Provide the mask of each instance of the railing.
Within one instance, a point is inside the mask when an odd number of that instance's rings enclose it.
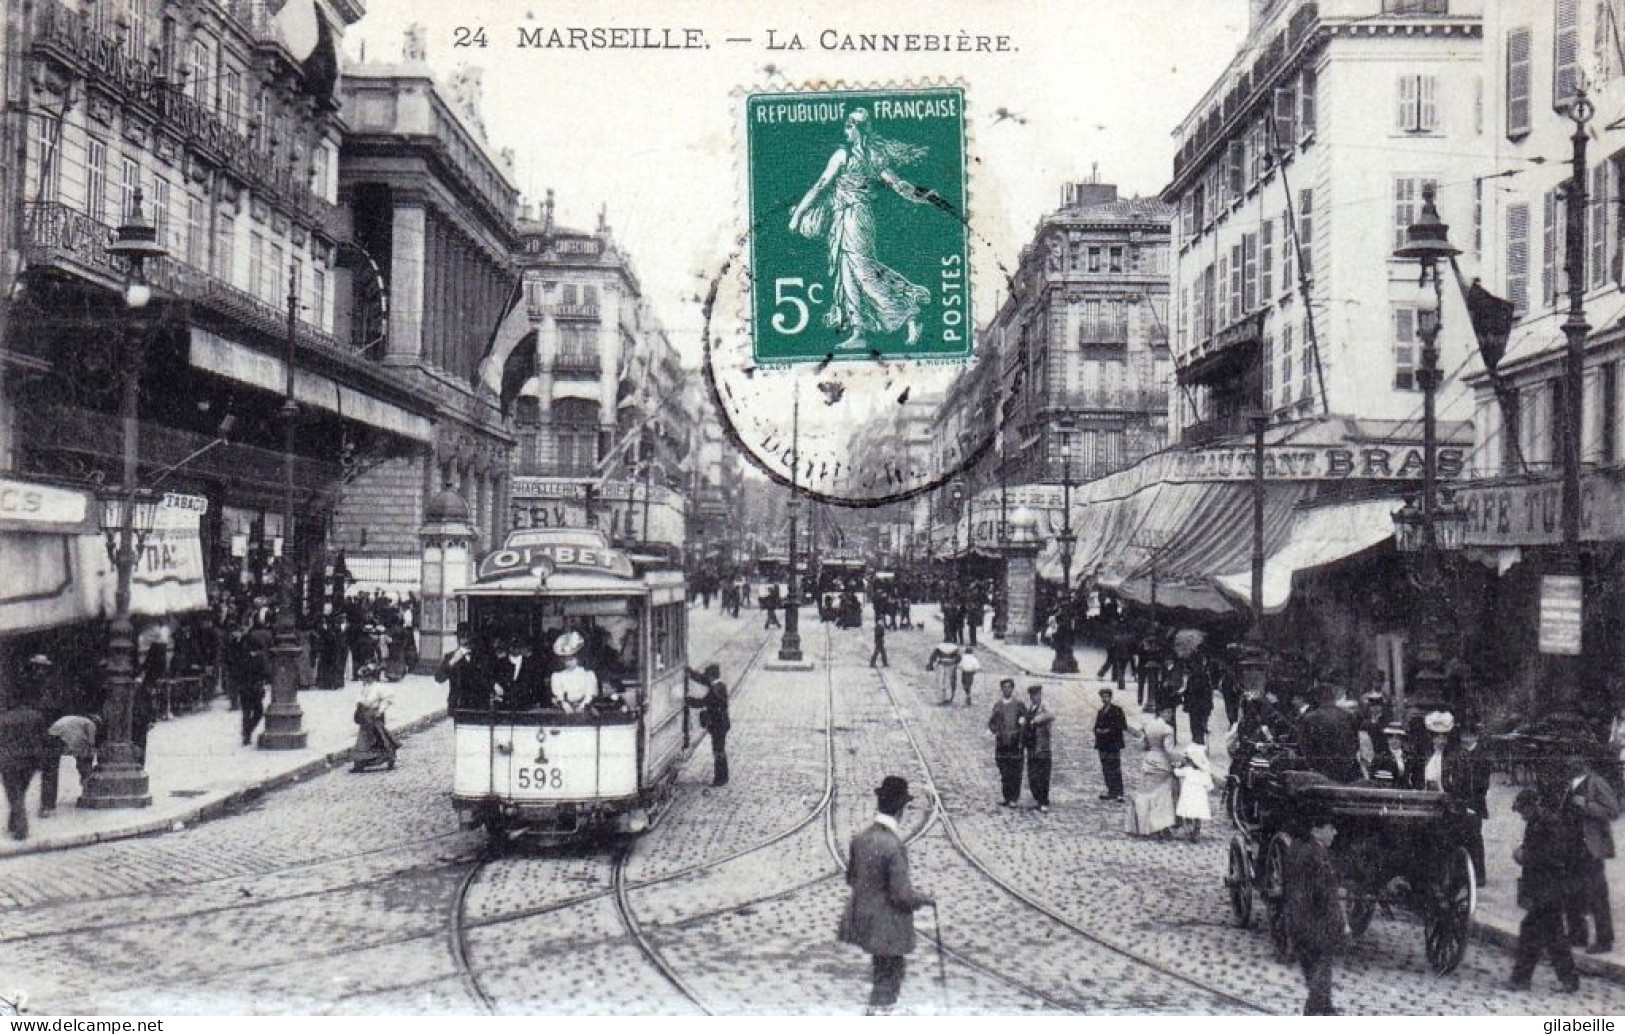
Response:
[[[596,378],[602,374],[602,357],[596,354],[585,354],[562,352],[553,359],[552,368],[556,375],[567,376],[584,376]]]
[[[127,276],[125,268],[105,249],[115,233],[111,227],[61,202],[31,202],[26,205],[25,244],[30,260],[46,265],[66,260],[121,281]],[[286,335],[286,310],[267,303],[170,255],[147,262],[142,274],[149,283],[187,301],[202,304],[218,314],[250,326],[271,337],[280,339]],[[296,327],[297,338],[303,344],[341,350],[339,339],[301,320]]]
[[[1166,389],[1095,389],[1093,390],[1053,391],[1048,394],[1046,401],[1048,407],[1083,410],[1102,410],[1140,412],[1166,410],[1169,395]]]
[[[192,148],[205,154],[217,167],[248,182],[252,190],[278,202],[327,236],[337,236],[343,223],[340,209],[312,192],[302,172],[225,124],[215,112],[182,93],[178,84],[138,61],[120,40],[94,31],[84,17],[52,1],[40,7],[34,30],[34,49],[60,57],[67,64],[77,66],[89,80],[120,95],[125,101],[146,107],[167,131],[178,132]]]
[[[560,303],[554,305],[552,311],[555,318],[593,320],[599,319],[599,307],[595,304],[566,304]]]

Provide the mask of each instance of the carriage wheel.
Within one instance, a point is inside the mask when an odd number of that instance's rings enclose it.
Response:
[[[1228,866],[1225,881],[1229,892],[1230,902],[1237,926],[1247,929],[1252,923],[1255,908],[1254,887],[1253,882],[1254,876],[1243,839],[1239,836],[1232,839],[1229,847]]]
[[[1286,925],[1283,904],[1285,888],[1285,855],[1291,839],[1283,832],[1278,832],[1271,839],[1266,849],[1263,864],[1263,895],[1269,906],[1269,928],[1277,962],[1290,963],[1294,957]]]
[[[1436,975],[1443,976],[1452,973],[1464,958],[1468,940],[1470,919],[1476,907],[1476,879],[1470,856],[1465,847],[1457,847],[1448,857],[1433,898],[1425,924],[1425,944],[1427,957]]]

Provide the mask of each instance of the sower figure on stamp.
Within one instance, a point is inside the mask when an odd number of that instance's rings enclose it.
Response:
[[[994,704],[987,727],[995,742],[994,760],[1000,776],[1002,803],[1003,807],[1015,807],[1021,795],[1023,759],[1023,744],[1027,714],[1026,706],[1014,697],[1015,681],[1006,677],[1000,681],[1001,699]]]
[[[872,956],[872,984],[868,1014],[886,1014],[897,1001],[906,968],[906,957],[916,945],[912,912],[923,905],[935,903],[933,898],[912,888],[907,851],[898,824],[911,799],[906,779],[888,775],[876,791],[878,809],[873,824],[850,842],[846,879],[852,890],[839,924],[838,941],[859,946]]]
[[[687,677],[705,687],[706,693],[696,697],[686,697],[687,706],[700,709],[700,725],[709,735],[712,746],[714,771],[713,786],[723,786],[729,783],[729,766],[726,751],[726,737],[731,726],[727,686],[720,679],[720,666],[712,662],[703,671],[687,668]]]

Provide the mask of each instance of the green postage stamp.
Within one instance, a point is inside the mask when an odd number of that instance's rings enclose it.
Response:
[[[963,90],[948,87],[924,89],[828,90],[750,95],[746,101],[747,169],[751,239],[751,322],[756,363],[768,365],[847,359],[950,359],[970,355],[972,344]]]

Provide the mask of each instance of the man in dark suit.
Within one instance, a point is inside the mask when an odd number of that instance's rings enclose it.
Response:
[[[1581,853],[1576,837],[1576,830],[1541,804],[1538,792],[1531,788],[1523,788],[1513,802],[1513,810],[1526,821],[1523,843],[1514,853],[1514,859],[1523,869],[1517,883],[1517,904],[1526,910],[1520,926],[1509,987],[1514,990],[1529,990],[1535,966],[1543,951],[1548,955],[1564,991],[1578,991],[1579,983],[1569,943],[1564,930],[1564,908],[1571,894],[1576,856]]]
[[[476,655],[469,625],[461,622],[456,628],[457,648],[445,654],[435,676],[436,682],[449,682],[448,710],[485,708],[489,706],[492,688],[491,681],[486,675],[481,659]]]
[[[1349,929],[1338,891],[1338,879],[1328,850],[1337,833],[1329,816],[1311,812],[1302,819],[1307,835],[1293,840],[1285,853],[1283,910],[1282,917],[1290,941],[1297,954],[1308,989],[1303,1015],[1337,1015],[1332,1003],[1332,960],[1345,944]]]
[[[552,706],[550,686],[543,663],[534,658],[531,644],[520,636],[508,640],[505,656],[498,661],[495,681],[502,687],[504,704],[515,710],[526,710],[539,707],[544,709]]]
[[[1025,705],[1014,697],[1015,684],[1013,679],[1006,678],[1000,681],[1001,699],[995,703],[987,726],[995,741],[994,760],[1000,776],[1003,807],[1015,807],[1021,795],[1023,768],[1023,743],[1027,717]]]
[[[1356,718],[1335,705],[1333,687],[1323,684],[1315,689],[1317,704],[1297,719],[1294,730],[1295,739],[1303,761],[1311,769],[1335,780],[1347,782],[1360,778],[1358,727]]]
[[[1620,816],[1619,799],[1606,779],[1594,772],[1587,757],[1577,753],[1569,759],[1569,781],[1564,790],[1560,811],[1562,819],[1572,824],[1578,831],[1580,842],[1572,888],[1567,907],[1568,930],[1572,942],[1577,946],[1587,944],[1585,916],[1590,914],[1594,927],[1594,938],[1587,950],[1587,954],[1604,954],[1613,950],[1614,936],[1605,864],[1616,852],[1610,824]]]
[[[720,666],[712,663],[702,671],[687,668],[687,677],[705,687],[705,693],[695,697],[685,697],[686,706],[700,709],[700,724],[710,737],[713,755],[713,786],[726,786],[730,777],[726,745],[727,735],[731,727],[727,685],[720,679]]]
[[[1100,757],[1106,792],[1100,795],[1102,801],[1121,801],[1123,797],[1123,783],[1121,765],[1121,754],[1125,746],[1126,717],[1122,709],[1113,703],[1112,690],[1104,686],[1100,691],[1101,706],[1097,714],[1094,727],[1095,749]]]
[[[916,891],[911,885],[907,849],[897,824],[911,799],[906,779],[888,775],[876,791],[878,812],[873,824],[851,841],[846,877],[852,892],[839,923],[838,941],[859,946],[872,956],[872,985],[868,1013],[885,1014],[895,1005],[906,969],[906,957],[916,945],[912,913],[923,905],[934,904],[934,898]]]

